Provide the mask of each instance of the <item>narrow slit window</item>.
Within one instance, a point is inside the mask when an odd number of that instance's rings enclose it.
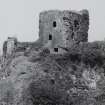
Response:
[[[58,52],[58,48],[54,48],[54,51],[57,52]]]
[[[53,22],[53,27],[56,27],[57,25],[56,21]]]
[[[72,39],[74,39],[74,31],[71,36]]]
[[[53,35],[49,34],[49,40],[52,40],[52,36]]]

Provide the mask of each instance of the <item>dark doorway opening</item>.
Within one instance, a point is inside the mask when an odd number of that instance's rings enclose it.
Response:
[[[54,48],[54,51],[57,52],[58,52],[58,48]]]

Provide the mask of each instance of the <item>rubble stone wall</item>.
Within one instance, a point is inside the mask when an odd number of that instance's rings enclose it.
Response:
[[[65,11],[53,10],[51,11],[45,11],[40,13],[39,28],[39,36],[42,41],[42,42],[45,46],[46,47],[50,48],[50,51],[53,53],[63,53],[64,51],[60,49],[63,47],[70,47],[73,43],[86,42],[88,41],[88,36],[89,20],[89,14],[87,10],[83,10],[78,12],[74,11]]]

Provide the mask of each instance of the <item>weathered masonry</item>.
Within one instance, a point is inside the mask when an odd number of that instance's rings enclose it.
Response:
[[[44,46],[45,47],[49,48],[51,53],[56,53],[54,54],[63,53],[66,51],[61,48],[64,48],[72,46],[72,44],[77,43],[83,42],[87,42],[88,41],[88,37],[89,21],[89,14],[87,10],[83,10],[78,12],[74,11],[67,11],[69,10],[61,11],[57,10],[54,10],[50,11],[45,11],[40,13],[39,22],[39,36]]]

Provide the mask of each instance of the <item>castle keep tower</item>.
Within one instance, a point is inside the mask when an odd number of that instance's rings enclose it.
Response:
[[[71,47],[74,43],[86,42],[88,39],[89,20],[89,14],[87,10],[83,10],[78,12],[74,11],[67,11],[69,10],[61,11],[57,10],[53,10],[51,11],[45,11],[40,13],[39,22],[39,36],[44,46],[45,47],[49,48],[51,53],[63,53],[66,51],[61,48]]]

